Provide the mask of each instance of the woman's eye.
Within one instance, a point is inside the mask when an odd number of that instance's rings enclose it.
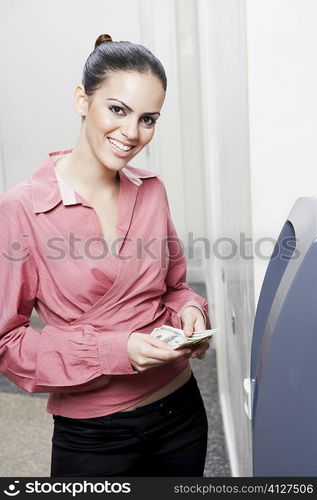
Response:
[[[145,124],[148,125],[154,125],[156,122],[157,121],[152,118],[153,117],[148,116],[144,116],[143,119]]]
[[[110,106],[109,108],[114,114],[118,115],[123,116],[125,113],[123,108],[119,106],[113,105],[114,106]]]

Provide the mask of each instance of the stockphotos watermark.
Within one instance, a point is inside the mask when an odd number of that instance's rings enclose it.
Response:
[[[286,260],[298,258],[300,254],[296,246],[297,238],[289,236],[276,240],[272,237],[266,236],[254,240],[243,232],[239,233],[238,240],[232,237],[223,236],[212,241],[206,237],[195,237],[192,232],[188,233],[185,241],[172,237],[162,238],[152,237],[148,239],[141,237],[129,238],[117,238],[109,247],[102,237],[92,237],[85,239],[78,236],[73,232],[69,232],[66,237],[52,236],[41,242],[41,253],[45,253],[45,258],[52,261],[69,260],[79,261],[84,259],[97,260],[104,260],[109,253],[116,258],[126,261],[131,260],[143,260],[146,256],[153,260],[159,260],[161,268],[167,268],[169,261],[176,261],[184,256],[188,260],[195,259],[197,255],[204,260],[216,259],[228,261],[238,258],[248,261],[257,258],[262,260],[279,259]],[[21,234],[20,241],[16,239],[7,244],[6,248],[2,248],[1,257],[15,263],[27,260],[31,255],[32,240],[29,234]],[[122,244],[129,244],[129,253],[122,254],[118,250]]]
[[[23,492],[19,485],[20,481],[16,479],[3,490],[4,494],[8,497],[12,497],[17,496],[21,493],[36,494],[48,494],[52,493],[59,494],[71,494],[73,498],[78,494],[95,493],[100,494],[111,493],[115,494],[120,493],[131,493],[131,482],[126,482],[122,483],[118,482],[114,482],[106,480],[101,482],[90,482],[86,480],[79,482],[44,482],[36,480],[25,484]]]

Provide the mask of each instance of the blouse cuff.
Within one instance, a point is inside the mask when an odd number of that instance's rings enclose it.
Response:
[[[90,325],[67,327],[55,327],[46,325],[41,332],[37,358],[36,385],[48,387],[73,387],[81,385],[90,385],[91,381],[102,375],[131,374],[136,373],[129,361],[127,347],[128,338],[131,332],[126,331],[108,332],[103,332],[93,329]],[[101,377],[100,385],[103,379]]]
[[[37,364],[35,382],[37,386],[56,387],[73,387],[88,383],[102,374],[100,368],[96,337],[98,338],[101,334],[90,327],[86,325],[82,326],[74,326],[70,328],[67,326],[56,326],[46,325],[41,332],[37,355]]]
[[[127,345],[129,336],[132,332],[125,330],[126,331],[103,332],[98,335],[98,346],[102,374],[120,375],[131,374],[137,373],[131,365],[128,355]]]

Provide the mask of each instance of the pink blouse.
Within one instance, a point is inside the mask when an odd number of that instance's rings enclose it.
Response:
[[[127,165],[119,171],[120,178],[117,227],[119,255],[109,253],[104,241],[99,220],[92,206],[65,183],[55,168],[55,162],[72,150],[50,153],[30,178],[17,184],[0,196],[1,239],[0,248],[0,277],[3,296],[0,308],[0,372],[20,387],[29,392],[49,392],[47,411],[54,414],[77,418],[97,417],[122,410],[138,403],[167,384],[185,368],[189,361],[183,358],[138,374],[130,364],[127,351],[128,336],[134,331],[149,333],[156,327],[166,324],[182,329],[181,318],[182,309],[189,305],[197,306],[205,316],[206,328],[210,328],[207,302],[186,284],[186,262],[171,218],[165,186],[157,174]],[[29,325],[33,306],[46,326],[40,332]]]

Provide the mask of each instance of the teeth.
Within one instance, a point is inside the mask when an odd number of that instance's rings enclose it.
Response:
[[[109,142],[115,146],[122,151],[127,151],[131,149],[132,149],[133,146],[127,146],[121,143],[120,142],[110,138],[108,138]]]

